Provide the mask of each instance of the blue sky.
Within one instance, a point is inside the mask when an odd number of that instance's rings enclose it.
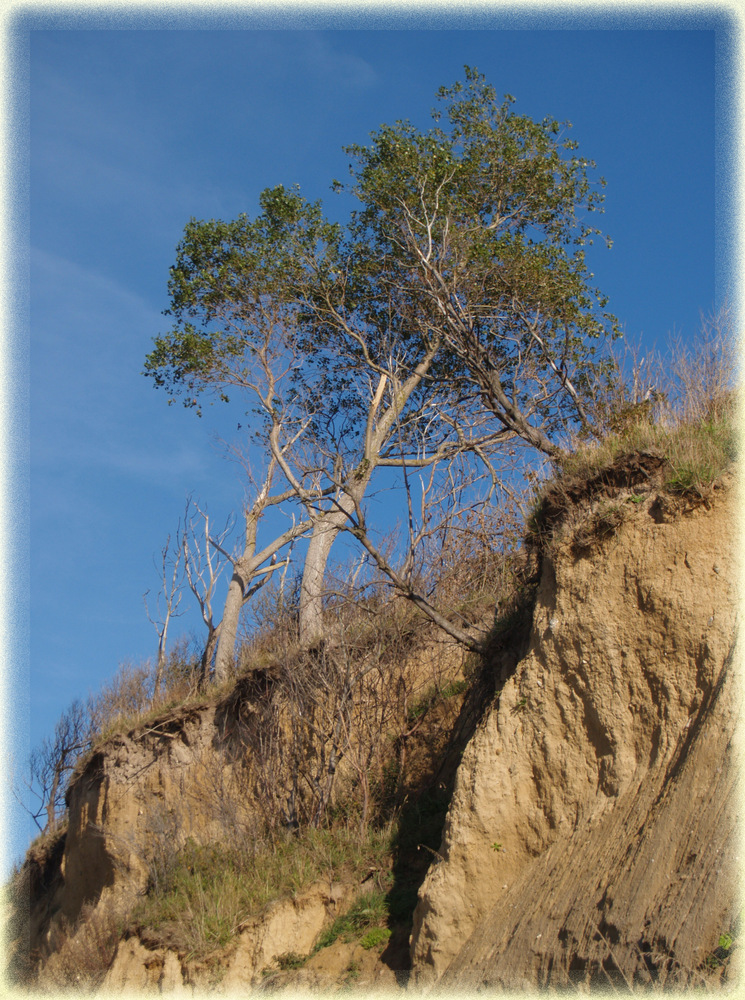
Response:
[[[243,488],[239,469],[225,460],[213,434],[235,439],[235,423],[213,408],[201,419],[167,401],[140,372],[154,336],[166,330],[168,269],[185,223],[191,218],[228,218],[256,211],[263,187],[299,183],[306,197],[323,199],[330,214],[342,218],[349,205],[329,191],[332,179],[348,175],[342,145],[365,141],[373,128],[402,117],[427,128],[436,88],[462,78],[464,64],[478,67],[499,92],[515,95],[517,112],[570,120],[582,155],[595,160],[607,183],[603,227],[615,241],[612,250],[596,251],[590,267],[629,336],[660,348],[674,329],[689,338],[698,328],[700,310],[708,311],[732,292],[726,245],[733,237],[727,197],[731,171],[727,77],[730,50],[724,23],[704,13],[699,19],[669,20],[649,31],[632,19],[575,31],[563,20],[527,30],[463,30],[414,18],[407,30],[347,30],[324,19],[298,30],[254,30],[249,19],[231,30],[76,30],[39,16],[18,30],[17,64],[28,76],[15,108],[27,173],[16,177],[17,192],[30,220],[19,235],[29,249],[30,283],[17,337],[29,346],[29,411],[16,414],[19,427],[28,419],[28,601],[19,596],[20,632],[31,638],[15,659],[23,665],[14,698],[17,761],[50,730],[71,699],[93,692],[125,660],[138,661],[155,653],[156,634],[144,614],[142,593],[158,585],[152,561],[181,515],[187,493],[200,497],[218,517],[239,506]],[[16,816],[13,855],[24,848],[32,829]],[[181,619],[179,629],[198,629],[196,620]]]

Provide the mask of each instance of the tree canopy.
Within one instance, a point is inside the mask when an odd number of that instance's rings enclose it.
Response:
[[[477,389],[483,402],[504,427],[541,450],[551,453],[562,427],[590,420],[582,397],[597,360],[595,347],[603,335],[616,333],[616,320],[604,311],[608,301],[592,287],[584,249],[603,234],[587,220],[602,209],[602,179],[592,183],[589,174],[596,164],[576,154],[577,143],[565,136],[571,126],[546,117],[541,123],[512,112],[510,95],[498,103],[494,90],[475,70],[466,70],[466,83],[440,89],[439,96],[449,127],[443,127],[441,110],[433,112],[437,125],[425,133],[404,121],[372,133],[370,146],[350,146],[352,190],[363,205],[351,222],[346,256],[366,287],[359,304],[373,325],[385,302],[424,336],[443,336],[449,367]]]
[[[157,338],[144,370],[162,388],[200,412],[203,398],[229,399],[236,390],[250,398],[268,467],[279,468],[319,534],[326,532],[314,578],[320,581],[333,534],[350,521],[360,536],[363,497],[373,471],[380,465],[426,465],[470,451],[485,459],[506,441],[556,458],[576,431],[593,432],[592,391],[604,369],[602,346],[618,329],[586,263],[586,248],[603,235],[592,219],[602,210],[604,181],[594,178],[595,163],[579,155],[577,142],[568,137],[571,123],[516,114],[509,94],[500,100],[481,74],[467,67],[465,81],[440,90],[431,128],[423,132],[406,120],[379,127],[367,144],[347,147],[351,180],[332,186],[349,191],[360,203],[343,226],[327,220],[320,202],[308,202],[297,188],[276,187],[262,192],[258,217],[188,222],[169,281],[171,330]]]
[[[226,398],[231,387],[249,387],[256,342],[273,330],[294,365],[295,392],[303,380],[307,406],[312,383],[324,408],[354,405],[353,379],[363,372],[389,369],[392,358],[403,371],[417,365],[424,345],[437,347],[437,359],[420,391],[434,392],[444,377],[451,391],[469,384],[503,428],[550,454],[563,427],[590,420],[582,398],[600,336],[615,332],[615,318],[605,313],[606,299],[592,287],[584,249],[602,234],[588,219],[602,209],[602,182],[589,179],[595,163],[577,154],[577,143],[566,136],[571,125],[546,117],[540,123],[512,111],[513,97],[500,100],[476,70],[466,69],[466,81],[440,90],[434,126],[424,133],[406,121],[380,127],[367,146],[349,146],[351,190],[361,204],[344,227],[326,221],[320,203],[310,203],[295,189],[273,188],[261,194],[261,213],[254,221],[243,215],[233,222],[190,220],[169,283],[174,330],[157,339],[145,372],[192,407],[208,392]]]

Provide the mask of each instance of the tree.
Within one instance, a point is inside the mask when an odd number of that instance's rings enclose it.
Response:
[[[273,496],[269,493],[276,471],[276,463],[272,457],[262,484],[251,504],[244,507],[244,523],[245,527],[242,547],[237,555],[231,555],[210,537],[210,541],[232,564],[233,572],[229,585],[222,619],[220,625],[214,672],[216,681],[220,682],[226,678],[232,662],[237,637],[240,614],[243,607],[265,583],[270,575],[287,562],[277,562],[277,555],[280,550],[308,531],[312,524],[312,520],[292,521],[285,531],[279,533],[267,544],[262,547],[257,544],[258,529],[261,518],[269,507],[278,506],[295,496],[290,488]]]
[[[93,730],[89,715],[84,705],[76,699],[58,719],[52,738],[45,738],[32,754],[29,763],[29,775],[26,783],[29,790],[38,801],[38,807],[30,807],[20,800],[32,817],[38,828],[44,832],[54,830],[58,817],[65,807],[65,794],[69,777],[79,757],[90,747]],[[44,827],[39,821],[44,816]]]
[[[561,136],[565,127],[548,118],[539,123],[511,113],[511,97],[498,104],[494,91],[476,71],[468,70],[466,84],[439,91],[451,126],[422,133],[406,122],[380,128],[369,147],[350,146],[352,190],[361,203],[338,246],[343,265],[326,271],[305,294],[311,316],[333,343],[355,349],[358,363],[391,378],[381,359],[393,346],[403,386],[420,370],[430,413],[444,417],[457,399],[461,405],[451,424],[454,433],[435,460],[469,447],[478,453],[515,439],[550,457],[558,457],[571,429],[593,430],[584,399],[602,364],[593,345],[616,330],[615,318],[602,312],[606,300],[590,288],[584,248],[601,232],[584,221],[584,216],[601,208],[602,198],[587,176],[595,164],[572,154],[578,144]],[[359,506],[363,491],[349,478],[328,518],[335,529],[346,524],[374,554]],[[417,464],[405,455],[407,442],[400,441],[379,464]],[[368,474],[380,451],[366,447],[363,466]],[[378,562],[400,589],[404,582],[388,562]],[[485,432],[479,406],[493,418],[491,434]],[[404,413],[394,406],[385,413],[392,420]],[[307,562],[305,577],[322,573]],[[409,408],[409,428],[412,414],[423,415],[417,404]],[[483,437],[475,439],[471,430],[480,424]],[[324,542],[327,552],[332,533],[327,530]]]
[[[186,504],[183,530],[178,537],[178,546],[184,560],[184,571],[189,589],[199,605],[200,612],[208,633],[201,657],[199,679],[200,686],[204,686],[209,679],[220,633],[220,622],[214,621],[213,602],[216,586],[228,560],[222,554],[222,548],[233,527],[231,519],[216,535],[211,529],[209,514],[201,509],[190,497]]]
[[[177,544],[175,552],[171,552],[171,540],[169,535],[161,552],[161,563],[159,572],[161,585],[156,601],[156,610],[157,618],[153,618],[148,602],[149,589],[143,596],[147,617],[158,633],[158,650],[153,691],[154,699],[159,695],[166,663],[167,636],[171,619],[184,613],[178,611],[182,595],[182,584],[183,570],[181,565],[182,553],[181,547]]]
[[[169,283],[175,329],[156,340],[155,350],[146,359],[146,373],[189,406],[200,410],[200,398],[207,393],[226,401],[234,388],[254,399],[263,425],[258,435],[266,455],[266,478],[257,489],[255,503],[246,509],[246,547],[242,561],[234,563],[235,571],[221,633],[220,646],[228,648],[250,575],[259,571],[255,563],[255,525],[265,508],[297,499],[309,513],[309,519],[295,520],[283,545],[313,526],[301,587],[300,636],[306,645],[320,637],[324,574],[331,544],[356,504],[362,500],[376,467],[430,464],[473,442],[473,435],[447,413],[444,399],[435,407],[435,386],[424,389],[442,340],[410,336],[398,319],[376,328],[354,312],[355,284],[344,278],[345,260],[340,228],[324,221],[319,207],[280,187],[261,194],[262,214],[251,223],[244,215],[232,223],[192,221],[187,227]],[[280,469],[290,488],[270,497],[271,480]],[[219,675],[225,664],[218,647]],[[262,550],[265,559],[277,551]],[[437,415],[438,431],[431,429]]]
[[[374,556],[361,507],[376,468],[432,465],[469,450],[482,457],[506,442],[518,442],[548,457],[559,456],[572,430],[593,431],[584,396],[603,363],[596,348],[617,326],[604,311],[605,299],[591,288],[584,250],[601,233],[584,220],[602,207],[602,195],[588,179],[593,163],[574,154],[578,144],[564,137],[567,126],[548,118],[539,123],[511,112],[512,97],[500,101],[481,75],[466,68],[466,82],[440,91],[449,127],[440,127],[441,112],[434,111],[435,127],[422,133],[405,121],[373,132],[371,146],[350,146],[352,191],[361,203],[345,227],[327,222],[320,207],[281,187],[264,191],[256,221],[190,223],[170,283],[176,327],[147,359],[146,372],[196,407],[203,391],[227,398],[226,386],[257,392],[253,373],[270,329],[278,356],[291,358],[290,391],[278,406],[272,394],[259,394],[262,412],[273,428],[266,438],[271,456],[313,524],[301,591],[301,635],[309,642],[321,632],[323,580],[330,547],[339,529],[348,527]],[[383,567],[398,588],[403,579],[388,563]]]
[[[297,464],[302,442],[313,416],[318,389],[302,378],[304,355],[299,342],[300,319],[297,302],[288,294],[288,276],[298,269],[300,250],[313,242],[312,228],[317,222],[312,206],[293,228],[282,221],[291,203],[264,195],[267,212],[253,223],[243,216],[233,223],[192,221],[187,227],[169,283],[172,316],[177,320],[171,333],[156,338],[155,347],[146,360],[145,373],[200,414],[202,397],[209,394],[225,401],[236,388],[252,406],[252,442],[258,457],[253,494],[244,504],[245,537],[238,555],[227,551],[219,538],[209,534],[206,545],[220,552],[233,566],[220,626],[209,625],[209,640],[217,639],[214,673],[215,681],[225,680],[234,652],[241,609],[257,588],[254,581],[275,571],[278,552],[313,526],[311,518],[302,514],[302,498],[321,496],[312,483],[313,471]],[[259,544],[258,529],[268,510],[282,506],[291,523],[268,542]],[[291,484],[271,493],[279,470]]]
[[[616,318],[603,312],[608,300],[591,287],[584,249],[603,234],[584,220],[602,208],[602,179],[594,186],[587,175],[596,164],[574,154],[578,144],[564,136],[570,125],[545,117],[540,123],[511,112],[512,96],[498,103],[494,90],[477,71],[466,67],[466,83],[439,90],[450,128],[440,128],[441,112],[433,111],[436,126],[423,134],[406,121],[373,132],[371,146],[349,146],[354,193],[363,205],[354,219],[349,251],[357,270],[368,270],[375,293],[365,311],[374,316],[376,301],[393,293],[428,323],[428,336],[443,338],[449,353],[450,376],[465,392],[468,385],[505,431],[548,456],[558,454],[562,433],[577,426],[592,430],[583,395],[600,361],[596,346],[617,332]]]
[[[368,355],[364,362],[366,368],[379,375],[375,392],[371,393],[366,408],[365,428],[351,452],[353,460],[344,462],[339,451],[327,450],[326,478],[334,488],[330,501],[315,505],[314,531],[308,547],[302,580],[299,610],[300,641],[304,645],[313,645],[323,636],[323,601],[326,567],[332,545],[339,532],[354,521],[376,470],[382,468],[410,469],[436,466],[467,450],[477,451],[493,444],[499,436],[489,432],[478,434],[477,421],[463,414],[454,417],[454,410],[428,381],[441,343],[421,341],[419,358],[412,370],[402,364],[400,357],[390,355],[383,365]]]

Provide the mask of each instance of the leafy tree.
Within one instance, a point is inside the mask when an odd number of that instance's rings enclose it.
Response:
[[[224,400],[236,388],[252,397],[261,423],[254,437],[264,448],[267,473],[250,513],[251,553],[256,552],[256,521],[266,507],[295,498],[304,503],[310,519],[295,519],[287,535],[278,536],[284,545],[313,525],[301,590],[300,633],[307,644],[319,637],[324,570],[333,539],[363,498],[375,469],[383,465],[427,465],[491,438],[457,417],[461,404],[427,378],[441,345],[440,338],[413,338],[398,320],[373,326],[354,306],[362,285],[346,263],[341,230],[323,220],[319,206],[306,203],[297,192],[276,188],[261,195],[262,214],[253,222],[242,216],[233,223],[191,221],[179,249],[170,284],[175,329],[158,339],[146,362],[146,372],[171,394],[201,412],[201,399],[210,394]],[[263,570],[251,554],[242,573],[237,563],[221,628],[216,675],[222,677],[225,652],[234,641],[238,614],[252,577]],[[290,490],[268,497],[272,476],[281,468]],[[265,559],[277,550],[261,549]]]
[[[425,133],[402,121],[374,132],[370,146],[350,146],[352,189],[363,205],[353,220],[349,255],[357,272],[365,271],[372,293],[363,306],[372,322],[381,299],[392,296],[415,314],[430,338],[440,336],[448,347],[447,376],[472,388],[503,429],[546,455],[555,455],[561,447],[562,434],[571,428],[593,429],[585,395],[599,361],[597,349],[605,335],[617,333],[617,320],[603,312],[608,300],[591,287],[584,249],[603,234],[586,220],[602,208],[602,179],[594,186],[587,174],[596,164],[576,154],[577,143],[565,136],[570,125],[547,117],[540,122],[512,113],[513,97],[498,101],[494,90],[477,71],[466,68],[466,83],[439,90],[449,128],[440,127],[441,111],[432,112],[437,125]]]
[[[201,414],[202,398],[211,396],[227,401],[236,389],[252,406],[253,441],[260,466],[251,471],[256,493],[244,503],[245,542],[238,556],[223,550],[221,539],[210,536],[207,542],[230,562],[233,568],[220,626],[210,628],[210,639],[217,642],[214,675],[219,682],[225,678],[233,655],[241,608],[256,589],[253,581],[274,571],[278,552],[312,527],[310,517],[290,512],[290,525],[265,544],[258,543],[259,523],[270,508],[297,503],[298,496],[319,495],[313,484],[313,460],[309,470],[301,461],[300,446],[312,420],[323,379],[315,386],[303,374],[304,353],[299,340],[301,321],[297,300],[291,297],[304,254],[313,254],[320,226],[318,209],[306,205],[301,216],[298,199],[267,191],[261,198],[266,212],[252,223],[244,216],[233,222],[189,222],[169,282],[172,316],[177,320],[171,332],[156,339],[154,349],[146,360],[145,372],[159,385]],[[279,471],[285,475],[285,485],[272,492]],[[325,227],[326,232],[333,236],[333,227]]]
[[[297,190],[271,189],[261,195],[262,214],[253,221],[190,223],[170,277],[174,331],[158,338],[145,371],[193,407],[206,392],[226,399],[231,386],[258,395],[270,465],[281,470],[295,499],[304,505],[313,527],[301,594],[301,619],[311,640],[319,629],[323,576],[330,546],[339,529],[351,529],[398,587],[405,582],[372,545],[361,504],[376,467],[441,463],[468,449],[484,458],[505,442],[520,443],[549,457],[558,457],[572,431],[593,432],[589,390],[603,364],[598,348],[617,328],[602,296],[592,288],[584,251],[601,233],[586,220],[602,208],[602,191],[588,177],[595,164],[577,155],[577,143],[565,137],[569,125],[547,117],[540,123],[512,112],[512,97],[500,100],[479,73],[466,67],[466,81],[438,92],[444,111],[433,111],[434,127],[424,133],[405,121],[378,129],[369,146],[349,146],[351,191],[361,203],[344,227],[327,222],[319,204],[306,203]],[[255,370],[268,339],[285,370],[281,400],[265,376],[267,391],[257,394]]]

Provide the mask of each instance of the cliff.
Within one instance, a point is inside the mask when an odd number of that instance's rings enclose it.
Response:
[[[572,980],[692,983],[738,913],[735,746],[741,704],[734,663],[737,605],[736,491],[730,479],[711,502],[689,510],[654,492],[625,499],[624,521],[608,538],[588,547],[576,544],[577,525],[568,528],[545,557],[527,654],[495,699],[466,750],[458,774],[438,859],[420,890],[412,938],[413,967],[421,984],[440,978],[443,987],[548,985]]]
[[[553,520],[551,539],[542,544],[535,599],[526,628],[504,633],[467,698],[451,700],[449,712],[430,717],[431,745],[446,743],[427,773],[451,794],[440,845],[417,894],[408,963],[395,947],[364,952],[355,940],[320,951],[313,945],[368,884],[368,874],[316,882],[237,924],[230,943],[208,969],[190,960],[178,943],[122,920],[124,938],[113,947],[102,989],[246,989],[270,978],[275,986],[401,985],[408,976],[409,988],[455,990],[577,984],[630,986],[711,984],[733,965],[729,954],[738,914],[737,735],[741,701],[736,668],[738,584],[737,488],[730,474],[697,504],[665,494],[642,462],[631,475],[595,497],[574,498]],[[260,720],[272,677],[258,671],[220,702],[175,710],[110,740],[85,762],[70,789],[68,831],[43,858],[29,855],[30,915],[25,946],[41,969],[53,970],[66,929],[107,910],[125,916],[172,856],[174,844],[219,842],[227,830],[249,830],[257,805],[241,775],[241,719]]]

